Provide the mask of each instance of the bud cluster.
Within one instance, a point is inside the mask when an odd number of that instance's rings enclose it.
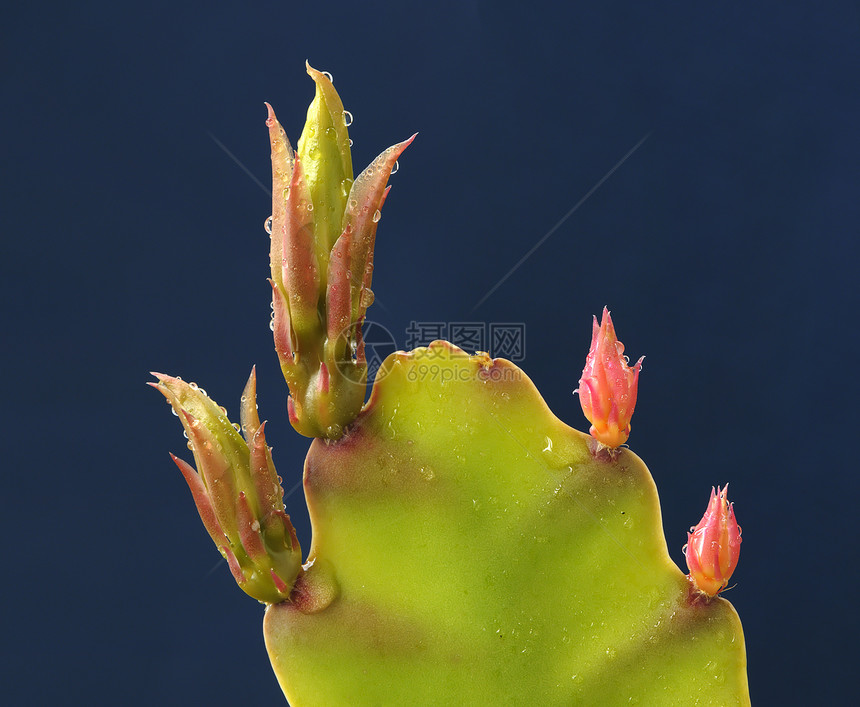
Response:
[[[204,526],[218,549],[226,560],[237,583],[248,594],[265,603],[279,603],[289,598],[294,582],[301,572],[301,549],[283,502],[283,489],[275,469],[256,406],[256,376],[253,370],[242,396],[241,428],[244,438],[228,418],[225,412],[196,385],[170,376],[154,373],[159,382],[149,384],[164,394],[182,423],[196,462],[197,471],[183,460],[171,455],[187,482]]]
[[[273,333],[281,367],[291,393],[288,403],[290,421],[299,433],[312,437],[339,438],[345,425],[352,421],[363,406],[367,377],[367,365],[361,333],[365,312],[373,301],[371,286],[376,229],[388,191],[387,182],[398,158],[414,137],[386,149],[354,181],[346,112],[329,76],[308,66],[307,71],[316,83],[316,94],[295,153],[271,106],[267,105],[273,176],[270,261],[273,298]]]

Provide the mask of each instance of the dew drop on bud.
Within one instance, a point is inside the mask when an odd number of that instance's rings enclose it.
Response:
[[[375,223],[379,222],[381,218],[381,214],[380,210],[377,209],[373,215],[372,220]]]
[[[273,331],[275,330],[275,324],[274,319],[271,319],[269,325],[270,330]]]
[[[191,382],[189,383],[189,387],[193,390],[198,390],[198,387],[196,383],[197,382]]]
[[[264,228],[267,234],[271,235],[272,233],[273,221],[273,217],[269,216],[266,220],[264,224]]]
[[[353,115],[347,110],[343,110],[344,123],[346,126],[350,126],[352,124],[353,120]]]
[[[313,203],[309,202],[308,202],[307,206],[307,210],[309,211],[313,211],[314,207]]]
[[[355,209],[357,206],[357,200],[353,199],[354,200],[350,200],[349,205],[351,209]]]
[[[360,296],[360,307],[365,310],[371,306],[374,301],[375,297],[373,291],[369,288],[362,288]]]
[[[353,145],[354,144],[352,139],[350,137],[349,142],[349,146],[352,147]]]
[[[393,175],[397,173],[399,169],[399,161],[395,160],[395,164],[390,173],[392,175]]]
[[[241,429],[239,424],[237,423],[232,423],[233,428],[234,428],[237,433],[241,433]]]
[[[331,82],[333,83],[333,77],[331,73],[327,71],[322,71],[321,73]]]

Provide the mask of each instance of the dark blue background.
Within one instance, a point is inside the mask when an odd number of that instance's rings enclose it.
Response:
[[[668,546],[679,564],[686,530],[701,517],[711,485],[729,482],[745,539],[735,587],[729,594],[745,625],[754,704],[840,704],[856,681],[857,462],[852,452],[857,428],[858,47],[860,16],[856,3],[792,2],[756,3],[528,3],[302,4],[74,3],[7,9],[2,25],[2,250],[4,322],[4,688],[7,704],[279,704],[280,694],[263,648],[260,607],[238,590],[205,534],[167,450],[188,454],[179,427],[158,394],[144,387],[151,368],[193,379],[233,412],[252,363],[258,364],[261,410],[287,487],[299,480],[306,443],[289,429],[284,389],[268,330],[267,195],[213,140],[213,135],[264,184],[269,175],[264,99],[273,103],[290,137],[297,139],[313,89],[302,62],[330,71],[355,121],[351,129],[357,170],[390,143],[421,133],[403,158],[379,228],[372,318],[402,338],[410,321],[526,322],[528,371],[558,416],[582,430],[588,427],[572,395],[590,339],[590,316],[608,303],[631,356],[647,355],[630,445],[649,465],[660,488]],[[471,308],[632,146],[651,136],[478,310]],[[311,539],[300,491],[286,501],[306,549]]]

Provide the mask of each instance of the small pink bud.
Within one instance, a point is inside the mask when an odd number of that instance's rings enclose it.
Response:
[[[577,389],[584,414],[591,423],[590,434],[606,447],[615,448],[626,442],[631,430],[630,421],[636,404],[638,380],[643,357],[632,368],[628,366],[628,358],[623,355],[624,346],[617,338],[609,312],[605,306],[599,327],[595,316],[593,323],[593,336],[585,367]]]
[[[733,505],[727,501],[727,487],[712,489],[709,505],[700,523],[689,533],[685,552],[687,564],[690,571],[689,577],[700,591],[712,597],[719,593],[727,584],[738,562],[741,539],[741,530],[736,521],[733,510]]]

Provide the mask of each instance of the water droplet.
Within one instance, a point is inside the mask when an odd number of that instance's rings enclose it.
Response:
[[[313,211],[314,207],[313,203],[309,202],[308,201],[307,207],[308,212]]]
[[[375,224],[376,223],[381,219],[381,214],[380,210],[377,209],[373,215],[372,220]]]
[[[241,433],[242,430],[241,429],[240,425],[237,423],[232,423],[233,428],[234,428],[237,433]]]
[[[173,415],[178,417],[179,416],[176,410],[171,405],[171,411]]]
[[[266,220],[264,224],[264,228],[267,234],[271,235],[273,226],[273,217],[269,216]]]
[[[370,288],[362,288],[360,296],[360,307],[366,310],[368,308],[372,305],[375,299],[375,296],[373,292]]]
[[[275,323],[273,318],[271,321],[270,319],[269,327],[271,331],[274,331],[275,329]]]
[[[260,524],[259,520],[255,519],[254,520],[251,524],[251,529],[256,532],[260,532]]]
[[[336,138],[336,132],[334,128],[332,127],[328,127],[325,132],[326,136],[330,138]]]
[[[333,82],[333,77],[331,73],[327,71],[323,71],[321,72],[332,84]]]
[[[198,390],[198,386],[197,386],[196,382],[191,382],[190,381],[189,386],[192,390]]]
[[[355,209],[357,206],[357,200],[354,199],[349,202],[349,205],[351,209]]]
[[[399,170],[399,161],[396,160],[393,168],[390,174],[392,175],[396,174]]]
[[[352,124],[353,120],[353,115],[347,110],[343,110],[344,123],[346,126],[350,126]]]
[[[353,140],[350,138],[348,142],[350,147],[352,147],[354,143],[353,144]]]
[[[204,397],[208,397],[208,396],[205,390],[201,388],[198,387],[198,392],[200,392]]]

